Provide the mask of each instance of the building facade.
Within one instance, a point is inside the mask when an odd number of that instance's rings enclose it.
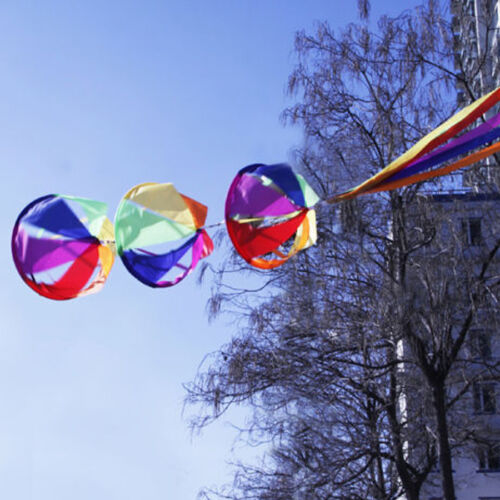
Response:
[[[455,49],[455,70],[462,74],[464,78],[458,96],[460,104],[465,104],[471,101],[470,90],[477,97],[500,85],[500,0],[451,0],[452,26]]]
[[[450,374],[448,385],[450,389],[449,400],[454,398],[453,391],[460,392],[469,385],[468,393],[450,414],[449,418],[463,425],[463,433],[459,433],[459,439],[468,434],[469,444],[457,447],[453,455],[453,468],[457,500],[500,500],[500,309],[491,305],[496,302],[488,300],[479,309],[468,333],[468,338],[461,352],[457,370]],[[497,243],[500,233],[500,193],[475,193],[472,189],[459,192],[428,193],[426,198],[431,200],[434,212],[441,225],[437,230],[452,242],[458,234],[463,244],[464,261],[455,269],[462,273],[478,273]],[[431,473],[422,491],[422,500],[442,500],[439,468]],[[490,265],[487,276],[494,277],[500,275],[500,256],[497,252]],[[464,293],[461,289],[457,295],[456,310],[459,318],[462,313],[460,298]],[[422,259],[427,259],[424,252]]]
[[[455,56],[455,70],[460,78],[457,85],[457,98],[459,107],[463,107],[481,96],[500,86],[500,0],[451,0],[452,25]],[[480,168],[469,169],[462,174],[463,185],[479,192],[489,185],[500,183],[500,176],[498,160],[490,159],[483,162]],[[495,113],[491,110],[488,117]]]

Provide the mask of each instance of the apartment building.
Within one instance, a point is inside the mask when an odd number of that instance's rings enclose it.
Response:
[[[495,301],[488,300],[488,307],[479,310],[468,334],[468,339],[460,355],[462,362],[458,363],[458,369],[450,375],[448,383],[450,390],[449,399],[453,398],[454,384],[457,392],[470,385],[468,393],[450,414],[449,418],[463,425],[464,435],[468,433],[475,436],[468,445],[457,448],[453,456],[454,476],[457,500],[500,500],[500,380],[499,376],[500,360],[500,307],[492,307]],[[494,247],[500,234],[500,193],[478,193],[469,188],[458,192],[429,192],[422,195],[432,203],[432,211],[440,222],[439,230],[445,241],[448,237],[451,244],[459,236],[463,244],[463,261],[453,271],[477,273]],[[431,473],[422,491],[422,498],[426,500],[442,500],[439,468]],[[500,272],[500,257],[497,253],[490,266],[488,276],[498,276]],[[457,314],[461,315],[460,299],[464,291],[458,291],[456,308]],[[426,252],[433,253],[432,245],[423,252],[422,259],[426,259]],[[443,266],[453,265],[443,261]]]

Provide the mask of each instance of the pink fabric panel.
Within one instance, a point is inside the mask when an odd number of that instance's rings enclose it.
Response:
[[[250,175],[243,175],[230,194],[230,203],[229,216],[232,217],[236,215],[255,217],[276,216],[288,214],[301,209],[292,203],[284,196],[272,188],[264,186],[254,177]]]
[[[73,240],[64,240],[41,238],[36,238],[29,235],[21,229],[18,233],[15,244],[16,245],[18,261],[23,272],[29,275],[44,271],[75,260],[90,247],[93,243]]]

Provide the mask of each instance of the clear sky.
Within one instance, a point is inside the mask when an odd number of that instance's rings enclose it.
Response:
[[[237,170],[250,163],[286,162],[294,145],[300,143],[300,130],[282,127],[278,116],[289,102],[284,93],[287,77],[294,65],[293,44],[295,30],[311,30],[315,20],[328,20],[334,28],[358,19],[355,0],[284,0],[42,1],[3,0],[0,4],[0,178],[3,189],[0,216],[0,310],[0,498],[50,500],[175,500],[194,499],[200,487],[219,484],[229,478],[226,463],[245,451],[231,448],[234,431],[223,422],[192,438],[182,413],[184,393],[181,383],[191,381],[204,355],[229,340],[233,329],[222,321],[209,326],[204,309],[211,282],[198,286],[193,276],[172,289],[151,290],[132,278],[118,260],[102,293],[61,304],[41,298],[22,283],[10,258],[10,235],[18,212],[31,200],[47,193],[71,194],[108,202],[111,218],[122,195],[135,184],[146,181],[173,182],[180,191],[209,205],[209,222],[221,221],[226,190]],[[372,0],[375,16],[382,12],[393,14],[418,2]]]

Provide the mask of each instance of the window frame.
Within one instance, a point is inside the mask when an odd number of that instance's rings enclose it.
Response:
[[[471,330],[469,348],[473,359],[484,360],[491,360],[493,357],[493,333],[491,330],[484,328],[476,328]]]
[[[479,470],[478,468],[477,472],[490,473],[500,473],[500,441],[492,441],[487,444],[479,447],[478,452]],[[493,461],[495,461],[495,466],[491,466]]]
[[[497,403],[497,399],[496,382],[489,380],[474,382],[473,389],[473,394],[474,414],[479,415],[493,415],[497,413],[498,406]]]
[[[461,224],[462,236],[464,243],[470,246],[476,247],[481,245],[483,241],[482,226],[482,218],[478,216],[473,216],[461,219]]]

